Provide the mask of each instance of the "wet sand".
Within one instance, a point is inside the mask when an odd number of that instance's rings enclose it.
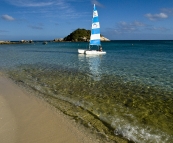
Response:
[[[91,138],[86,134],[84,130],[79,128],[79,126],[75,126],[76,124],[66,116],[59,111],[55,110],[55,109],[50,107],[46,102],[32,95],[31,95],[22,88],[13,83],[12,81],[4,76],[0,72],[0,137],[1,143],[83,143],[81,142],[88,143],[99,142],[97,139]]]

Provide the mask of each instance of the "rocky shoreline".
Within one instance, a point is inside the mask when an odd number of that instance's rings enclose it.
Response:
[[[55,40],[49,40],[45,41],[47,40],[43,41],[31,41],[33,42],[27,41],[23,42],[19,41],[0,41],[0,45],[7,44],[31,44],[35,42],[46,42],[44,41],[49,42],[90,42],[88,41],[65,41],[61,39],[55,39],[57,40],[53,39]],[[110,40],[104,37],[101,37],[101,41],[103,42],[107,42],[110,41]]]
[[[30,44],[36,42],[89,42],[89,40],[84,37],[83,39],[85,40],[81,41],[76,40],[74,41],[75,40],[67,41],[63,39],[65,38],[57,38],[53,40],[42,40],[38,41],[28,40],[14,41],[0,41],[0,45],[5,44]],[[110,41],[109,39],[103,36],[100,36],[100,40],[103,41],[107,41],[105,42]]]
[[[0,41],[0,44],[16,44],[29,43],[33,43],[33,41],[32,40],[26,41],[27,40],[23,40],[19,41]]]
[[[0,41],[0,44],[18,44],[20,42],[16,42],[6,41]]]

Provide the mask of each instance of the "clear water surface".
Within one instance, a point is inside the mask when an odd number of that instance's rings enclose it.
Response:
[[[120,135],[135,142],[159,142],[173,142],[173,111],[172,107],[173,103],[173,41],[112,41],[110,42],[102,42],[102,48],[108,53],[105,55],[90,56],[77,53],[77,49],[82,48],[86,49],[88,47],[88,43],[74,43],[70,42],[50,43],[44,45],[40,42],[35,42],[32,44],[0,45],[0,71],[7,73],[14,79],[17,81],[21,81],[25,84],[43,93],[70,103],[76,106],[79,106],[95,115],[102,121],[108,124],[114,131],[114,135]]]

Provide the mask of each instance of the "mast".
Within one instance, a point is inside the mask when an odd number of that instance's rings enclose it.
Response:
[[[92,22],[91,34],[90,41],[90,45],[101,45],[100,38],[100,25],[98,16],[98,12],[97,12],[95,4],[94,5],[93,15]]]

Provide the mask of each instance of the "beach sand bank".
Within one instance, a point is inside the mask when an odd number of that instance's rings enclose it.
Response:
[[[85,133],[83,129],[79,129],[79,126],[75,126],[75,123],[59,111],[56,110],[40,99],[32,95],[31,95],[22,88],[18,86],[12,81],[0,73],[0,137],[1,143],[59,143],[89,143],[100,142],[94,138],[92,138],[87,134]]]

